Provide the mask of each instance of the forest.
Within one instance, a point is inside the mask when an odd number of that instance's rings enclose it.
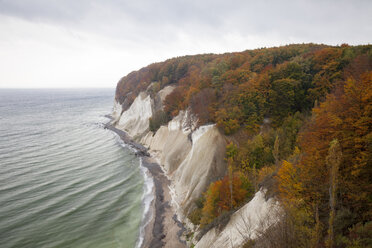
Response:
[[[139,92],[147,90],[154,94],[169,84],[177,87],[165,100],[164,111],[157,112],[150,121],[150,129],[154,131],[181,111],[189,108],[198,118],[198,126],[215,122],[227,139],[226,158],[228,169],[225,177],[212,183],[200,199],[195,203],[195,207],[188,217],[195,224],[207,230],[247,202],[260,187],[265,187],[269,196],[277,198],[284,210],[282,221],[261,235],[268,242],[275,239],[275,247],[372,247],[372,45],[351,46],[347,44],[336,46],[312,44],[296,44],[279,47],[258,49],[226,54],[206,54],[173,58],[159,63],[155,63],[129,74],[121,79],[117,87],[116,98],[125,108],[129,107]],[[258,240],[247,240],[245,247],[266,247]]]

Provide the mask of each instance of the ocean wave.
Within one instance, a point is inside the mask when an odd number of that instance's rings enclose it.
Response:
[[[153,191],[154,187],[154,183],[153,178],[147,168],[143,164],[143,157],[140,157],[140,167],[141,173],[144,179],[142,202],[143,213],[139,233],[135,248],[140,248],[142,245],[144,239],[146,226],[148,225],[152,218],[151,214],[152,214],[150,210],[151,204],[154,198],[154,193]],[[118,134],[114,131],[117,142],[124,148],[130,151],[135,154],[138,154],[138,150],[134,147],[132,145],[128,144],[122,140]]]
[[[139,237],[137,241],[136,248],[140,248],[142,245],[144,238],[146,225],[147,226],[151,220],[152,216],[151,217],[150,207],[152,202],[154,198],[154,191],[153,193],[154,185],[154,181],[147,168],[143,166],[143,158],[140,158],[140,168],[144,178],[144,193],[142,199],[143,208],[144,210],[141,223]]]

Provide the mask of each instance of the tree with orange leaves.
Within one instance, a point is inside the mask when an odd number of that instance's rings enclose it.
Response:
[[[311,206],[324,206],[319,210],[325,214],[329,211],[327,202],[328,196],[327,185],[330,185],[329,176],[326,160],[328,153],[330,142],[334,139],[338,139],[342,152],[342,161],[339,166],[338,177],[338,188],[337,192],[340,197],[340,205],[357,215],[356,221],[366,221],[372,219],[372,168],[371,170],[372,155],[372,72],[368,72],[361,76],[359,81],[351,78],[346,81],[341,89],[328,96],[326,101],[322,103],[319,107],[314,109],[314,118],[305,130],[300,136],[300,143],[303,154],[303,158],[299,165],[300,175],[299,173],[300,180],[303,185],[302,198]]]
[[[231,181],[229,175],[227,175],[221,180],[219,180],[211,184],[205,194],[205,202],[202,211],[202,217],[200,223],[203,225],[210,223],[214,218],[219,216],[224,212],[232,210],[242,205],[253,193],[253,187],[246,176],[240,172],[236,172],[232,174],[232,179]]]

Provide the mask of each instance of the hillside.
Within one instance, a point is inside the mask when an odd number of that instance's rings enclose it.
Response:
[[[117,85],[114,117],[118,128],[125,130],[136,140],[158,154],[162,165],[172,180],[175,191],[175,201],[180,205],[179,214],[190,227],[190,244],[213,236],[212,232],[230,225],[237,217],[238,209],[250,209],[248,202],[264,192],[267,199],[274,199],[281,205],[278,220],[260,229],[255,227],[254,235],[244,235],[245,229],[233,227],[240,230],[244,247],[276,247],[369,247],[372,243],[372,45],[354,46],[345,45],[333,46],[310,44],[300,44],[273,48],[266,48],[218,55],[212,54],[180,57],[149,65],[122,78]]]

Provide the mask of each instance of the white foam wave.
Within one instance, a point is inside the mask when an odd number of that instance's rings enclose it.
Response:
[[[149,171],[144,165],[143,167],[143,159],[144,158],[140,157],[140,169],[144,179],[143,193],[142,198],[142,205],[144,210],[141,222],[140,231],[136,244],[135,248],[139,248],[141,247],[144,240],[146,226],[148,225],[152,218],[152,214],[150,210],[151,204],[154,198],[154,182],[150,172]],[[121,146],[135,153],[139,150],[136,149],[132,146],[124,142],[117,133],[113,132],[115,134],[117,141],[120,145]]]
[[[136,247],[139,248],[141,247],[144,239],[146,225],[147,226],[151,220],[152,216],[150,209],[151,204],[154,198],[154,191],[153,193],[154,186],[154,182],[152,177],[150,173],[147,168],[143,166],[143,158],[140,158],[140,168],[144,178],[144,193],[142,197],[142,202],[144,210],[142,219],[141,224],[139,237],[137,242]]]
[[[120,146],[124,147],[125,148],[130,150],[131,152],[135,153],[139,150],[137,150],[132,146],[124,142],[117,133],[113,132],[115,135],[116,139]]]

